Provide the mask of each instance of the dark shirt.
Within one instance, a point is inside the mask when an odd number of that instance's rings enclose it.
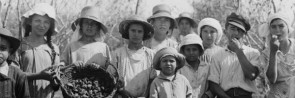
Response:
[[[4,75],[0,73],[0,98],[30,98],[29,89],[26,75],[18,68],[12,65],[9,66],[8,76]]]

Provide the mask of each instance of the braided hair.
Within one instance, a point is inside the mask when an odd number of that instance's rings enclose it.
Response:
[[[54,19],[50,18],[50,26],[49,30],[45,33],[46,38],[46,42],[50,49],[51,49],[52,55],[51,57],[52,61],[52,66],[55,62],[55,59],[57,54],[55,50],[53,45],[51,36],[52,36],[55,31],[54,32],[55,26]],[[25,29],[24,27],[25,31],[25,33],[24,37],[28,37],[30,34],[32,30],[32,26],[29,24],[27,23],[32,23],[32,20],[33,18],[36,14],[29,16],[29,18],[25,20],[25,25],[24,23],[25,27],[24,25]],[[50,16],[46,15],[44,15],[48,17]]]

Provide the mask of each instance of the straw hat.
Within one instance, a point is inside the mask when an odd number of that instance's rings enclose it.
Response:
[[[169,6],[165,4],[159,4],[160,5],[156,5],[154,8],[153,6],[153,15],[148,18],[147,21],[150,22],[151,22],[152,19],[160,17],[166,17],[170,19],[171,19],[171,23],[172,21],[170,29],[177,28],[177,24],[175,20],[174,19],[171,14],[171,10],[170,6]]]
[[[135,23],[139,23],[143,25],[144,29],[144,35],[143,40],[146,40],[152,37],[154,32],[154,30],[152,26],[152,25],[145,21],[142,17],[135,15],[132,16],[125,20],[120,23],[119,27],[119,31],[122,35],[123,38],[128,39],[129,39],[129,35],[128,30],[130,28],[126,28],[131,25],[129,24]]]
[[[8,30],[4,28],[0,28],[0,36],[3,37],[9,41],[7,42],[9,42],[12,49],[12,50],[11,54],[15,53],[18,48],[19,48],[20,44],[20,40],[12,35],[12,33]]]
[[[71,25],[73,31],[75,31],[77,25],[79,25],[81,19],[84,18],[91,19],[99,23],[104,33],[107,33],[108,32],[107,28],[102,22],[103,19],[99,16],[102,16],[99,14],[99,10],[100,11],[98,7],[94,6],[87,6],[83,8],[81,12],[80,17],[73,22],[75,23],[72,23],[72,27]]]
[[[178,53],[178,51],[174,48],[170,47],[167,47],[163,48],[156,53],[153,60],[153,68],[155,68],[157,70],[161,70],[160,66],[160,62],[163,57],[167,56],[171,56],[175,57],[177,61],[177,65],[176,70],[180,69],[181,68],[185,65],[185,58],[182,54]]]
[[[23,22],[23,27],[26,27],[26,25],[29,25],[29,21],[28,18],[33,15],[35,14],[43,16],[46,15],[51,18],[55,20],[53,21],[56,22],[56,14],[55,10],[52,6],[47,3],[39,3],[35,5],[32,9],[28,11],[21,17]],[[55,27],[53,34],[51,35],[56,35],[58,31],[57,30]]]
[[[178,24],[179,24],[180,20],[183,19],[188,19],[190,22],[192,27],[194,28],[198,25],[197,24],[193,19],[192,14],[188,12],[184,12],[180,14],[178,18],[175,19]]]

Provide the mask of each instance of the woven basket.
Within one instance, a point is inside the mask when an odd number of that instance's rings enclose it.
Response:
[[[95,64],[87,64],[85,65],[81,65],[84,67],[79,67],[75,66],[69,67],[60,68],[58,74],[61,87],[63,95],[66,98],[102,98],[109,97],[113,96],[116,91],[117,85],[116,86],[118,74],[116,70],[115,74],[104,69]],[[113,66],[110,67],[114,67],[114,69],[117,69]]]

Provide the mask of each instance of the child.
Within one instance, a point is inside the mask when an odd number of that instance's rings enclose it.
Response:
[[[160,70],[160,75],[152,82],[150,90],[150,98],[192,98],[192,89],[190,85],[188,80],[182,75],[177,73],[177,70],[184,66],[185,62],[185,59],[183,55],[179,53],[178,52],[175,48],[169,47],[167,47],[160,50],[156,53],[154,58],[153,61],[153,66],[156,70]]]
[[[28,84],[26,76],[19,68],[15,67],[17,65],[12,65],[15,63],[10,63],[7,58],[11,55],[14,54],[20,45],[20,40],[12,36],[12,33],[6,29],[2,28],[0,28],[0,88],[0,97],[11,98],[30,98]]]

